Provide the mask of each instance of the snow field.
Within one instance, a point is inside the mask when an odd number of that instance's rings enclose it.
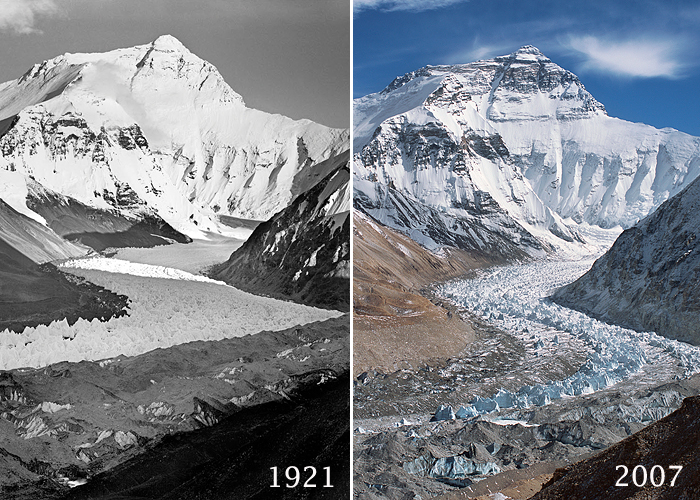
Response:
[[[501,389],[491,398],[474,398],[464,412],[471,414],[489,413],[500,408],[522,408],[545,405],[554,399],[592,393],[627,379],[648,365],[652,365],[659,381],[689,376],[700,371],[700,348],[660,336],[652,332],[637,332],[598,321],[582,313],[565,308],[546,299],[555,289],[576,279],[590,268],[594,259],[566,262],[543,262],[494,268],[486,271],[477,279],[456,281],[443,285],[439,291],[440,295],[466,308],[478,316],[532,344],[535,350],[556,348],[563,337],[570,336],[580,339],[587,347],[587,359],[575,374],[565,379],[534,386],[525,386],[514,392]]]
[[[217,340],[268,331],[275,331],[343,315],[337,311],[318,309],[289,302],[253,295],[211,279],[170,268],[131,263],[122,260],[99,257],[69,261],[62,265],[63,269],[117,293],[126,295],[130,298],[129,315],[105,322],[80,320],[70,327],[65,321],[25,329],[20,335],[6,330],[0,333],[0,369],[6,370],[23,367],[40,367],[62,361],[96,360],[122,355],[133,356],[157,349],[197,340]]]

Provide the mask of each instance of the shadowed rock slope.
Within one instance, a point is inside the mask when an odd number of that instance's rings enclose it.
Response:
[[[49,228],[62,237],[70,241],[87,246],[98,252],[110,247],[149,247],[168,244],[173,242],[190,243],[192,239],[176,230],[158,215],[156,211],[148,207],[128,185],[121,185],[117,192],[110,201],[116,208],[107,210],[89,206],[69,196],[59,194],[31,181],[27,202],[27,207],[44,218]],[[129,209],[139,212],[136,216],[129,214]]]
[[[700,181],[696,180],[680,193],[666,202],[655,212],[621,234],[608,252],[596,261],[590,270],[576,281],[556,291],[552,298],[557,302],[606,321],[637,330],[651,330],[668,337],[700,345],[700,202]]]
[[[553,478],[532,500],[556,500],[565,498],[571,500],[633,500],[688,500],[700,498],[700,461],[697,456],[697,444],[700,440],[700,396],[685,398],[680,408],[675,412],[592,457],[562,469],[557,470]],[[665,473],[665,482],[656,488],[648,482],[642,489],[634,485],[631,475],[633,468],[639,465],[644,466],[649,473],[655,465],[663,466]],[[624,487],[615,485],[622,475],[622,471],[615,468],[619,465],[626,465],[630,474],[622,481],[630,485]],[[676,470],[669,470],[670,465],[683,466],[676,479],[674,486],[670,485]],[[658,483],[660,476],[658,468],[654,479]]]
[[[349,311],[349,269],[350,247],[349,227],[350,223],[348,186],[350,177],[348,163],[349,153],[345,152],[333,171],[308,191],[296,198],[291,205],[257,227],[245,243],[231,255],[228,261],[212,268],[209,275],[246,291],[283,298],[287,298],[310,305]]]
[[[128,299],[74,276],[64,273],[46,261],[81,255],[87,251],[62,239],[49,229],[17,212],[0,199],[0,331],[7,329],[17,332],[23,331],[25,327],[51,323],[52,321],[66,319],[71,325],[80,317],[87,319],[112,317],[124,314]]]

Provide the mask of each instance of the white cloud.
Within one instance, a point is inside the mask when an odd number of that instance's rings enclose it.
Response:
[[[634,77],[661,77],[674,78],[679,77],[684,65],[676,58],[681,48],[679,43],[669,40],[633,40],[618,42],[602,40],[592,36],[583,36],[581,37],[571,37],[567,43],[568,47],[585,56],[584,69],[612,73],[623,76]]]
[[[54,0],[0,0],[0,31],[10,31],[19,34],[35,33],[40,32],[35,26],[37,16],[43,16],[54,15],[60,11]]]
[[[519,46],[517,42],[509,43],[503,43],[488,45],[481,45],[475,42],[472,46],[451,54],[445,59],[445,64],[458,64],[469,63],[474,61],[488,59],[513,52]]]
[[[409,11],[418,12],[435,9],[463,2],[469,0],[353,0],[353,9],[355,14],[361,11],[373,9],[387,11]]]

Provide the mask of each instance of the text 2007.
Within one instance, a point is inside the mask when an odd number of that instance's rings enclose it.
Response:
[[[311,466],[307,466],[303,468],[303,474],[306,479],[302,484],[302,473],[298,467],[294,466],[290,466],[285,469],[284,475],[287,481],[284,485],[288,488],[295,488],[301,485],[303,488],[313,488],[317,487],[316,481],[317,471],[315,467]],[[270,487],[275,488],[281,487],[278,478],[278,467],[271,467],[273,476],[273,480]],[[332,488],[330,474],[330,467],[324,467],[325,475],[325,481],[322,487],[327,488]]]
[[[631,475],[632,484],[637,487],[642,488],[649,482],[654,487],[659,487],[665,484],[667,478],[665,469],[659,465],[654,465],[648,472],[646,467],[642,465],[638,465],[633,468]],[[624,482],[625,478],[630,475],[628,467],[624,465],[617,465],[616,470],[622,469],[622,475],[614,485],[618,487],[626,487],[630,485],[628,482]],[[668,465],[670,481],[670,486],[673,487],[683,467],[678,465]],[[675,472],[671,478],[671,470]]]

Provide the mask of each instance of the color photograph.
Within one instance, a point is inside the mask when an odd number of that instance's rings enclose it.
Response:
[[[700,325],[698,252],[700,183],[699,43],[697,2],[528,2],[355,0],[353,11],[353,494],[355,499],[653,499],[700,498],[697,451],[700,402]]]

